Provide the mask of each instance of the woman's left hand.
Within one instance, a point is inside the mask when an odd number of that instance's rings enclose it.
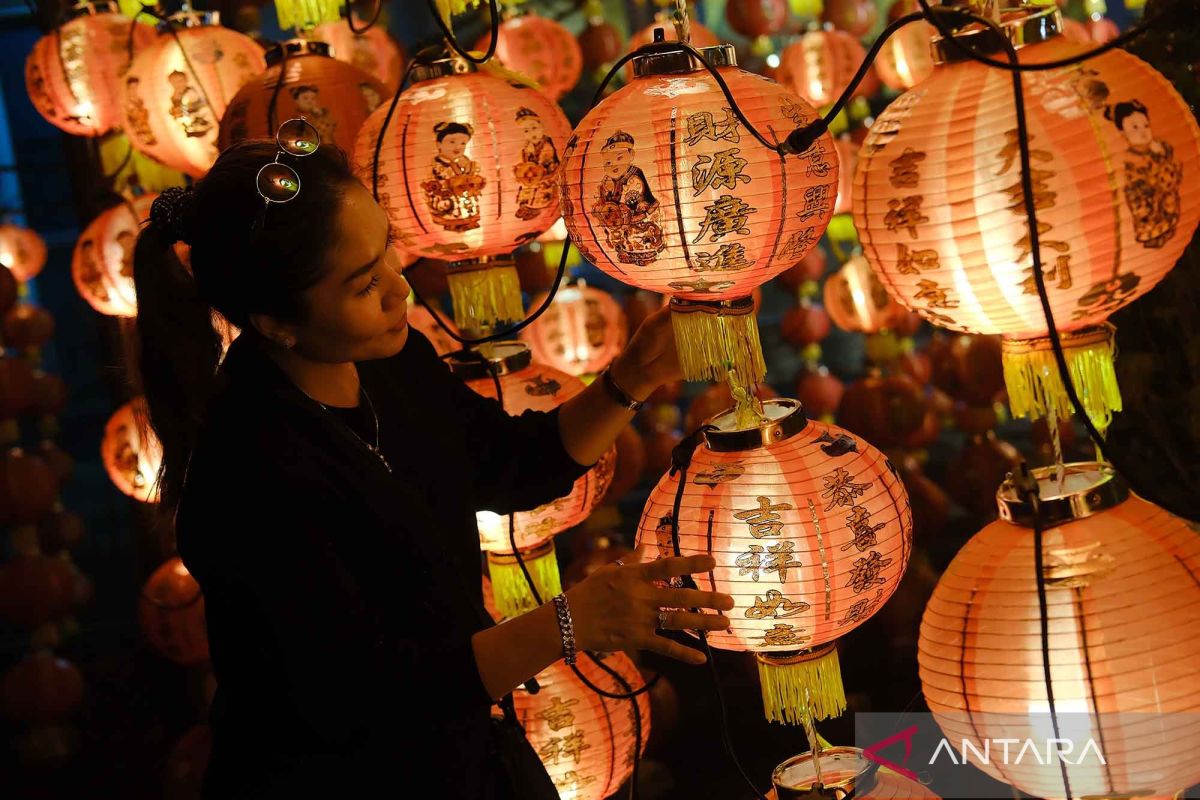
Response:
[[[661,385],[683,379],[677,352],[669,308],[662,308],[649,315],[641,324],[624,350],[614,361],[611,367],[612,375],[617,383],[637,400],[644,400]]]

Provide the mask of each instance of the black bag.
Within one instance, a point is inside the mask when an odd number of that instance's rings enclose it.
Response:
[[[528,741],[523,727],[516,717],[511,693],[498,701],[503,714],[502,718],[492,717],[490,732],[493,763],[496,771],[499,795],[504,800],[559,800],[559,794],[541,761]]]

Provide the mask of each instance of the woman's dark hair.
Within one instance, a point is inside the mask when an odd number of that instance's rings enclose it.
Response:
[[[322,278],[325,254],[337,243],[336,222],[343,192],[356,179],[345,154],[333,144],[323,144],[312,156],[284,159],[299,175],[301,190],[292,201],[267,206],[255,187],[258,171],[277,156],[275,141],[249,140],[230,146],[193,188],[167,190],[153,203],[149,223],[140,233],[134,254],[134,277],[137,294],[137,363],[150,422],[163,447],[163,463],[159,478],[163,508],[173,509],[178,501],[188,460],[213,385],[221,353],[221,340],[214,326],[214,310],[248,336],[258,335],[250,321],[251,314],[265,314],[283,321],[302,322],[306,313],[301,294]],[[190,245],[190,272],[176,255],[174,247],[179,240]]]
[[[1148,111],[1144,104],[1135,99],[1134,100],[1117,103],[1108,107],[1105,111],[1105,116],[1114,123],[1118,130],[1123,130],[1123,124],[1128,117],[1135,113],[1140,113],[1149,118]]]
[[[469,137],[473,136],[473,128],[467,124],[456,122],[439,122],[434,127],[436,138],[439,143],[449,135],[458,134],[463,134]]]

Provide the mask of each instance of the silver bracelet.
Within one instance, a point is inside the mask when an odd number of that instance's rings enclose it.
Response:
[[[562,641],[562,647],[564,660],[569,665],[575,665],[577,657],[576,645],[572,619],[568,602],[564,594],[559,593],[553,600],[557,615],[557,620]]]

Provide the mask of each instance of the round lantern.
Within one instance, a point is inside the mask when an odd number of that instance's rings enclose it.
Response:
[[[777,78],[782,85],[818,108],[829,106],[841,96],[866,56],[864,48],[854,36],[844,31],[830,29],[808,31],[781,52]],[[853,97],[870,97],[878,87],[878,81],[871,69],[855,90]]]
[[[586,387],[581,380],[551,367],[533,363],[529,347],[522,342],[498,342],[486,347],[487,364],[455,356],[448,360],[451,369],[481,396],[497,398],[493,373],[499,377],[505,411],[514,417],[527,410],[550,411],[580,392]],[[543,601],[561,592],[560,580],[551,537],[582,522],[602,500],[613,477],[616,450],[614,446],[586,473],[576,481],[569,494],[531,510],[514,513],[512,522],[517,546]],[[487,554],[497,607],[507,616],[515,616],[536,606],[512,549],[509,536],[509,517],[481,510],[477,515],[481,547]]]
[[[27,282],[40,273],[45,264],[47,253],[45,241],[34,231],[12,223],[2,223],[0,227],[0,265],[5,266],[15,279],[20,282]]]
[[[17,554],[0,567],[0,618],[8,624],[31,630],[70,612],[73,604],[73,575],[69,562],[64,559],[38,554]]]
[[[360,33],[354,32],[344,20],[322,24],[311,32],[312,39],[330,44],[334,57],[363,71],[384,87],[384,93],[378,98],[373,98],[367,88],[359,87],[363,95],[368,101],[369,111],[373,111],[386,99],[395,93],[402,79],[405,57],[403,49],[387,32],[384,26],[377,24]]]
[[[1193,526],[1132,494],[1106,464],[1068,464],[1062,485],[1051,468],[1035,470],[1043,527],[1040,568],[1046,608],[1042,611],[1031,507],[1008,482],[997,494],[1002,519],[985,527],[961,549],[941,578],[927,606],[920,629],[919,662],[924,697],[947,738],[974,744],[1001,737],[1042,742],[1054,736],[1050,714],[1057,714],[1062,736],[1073,742],[1076,755],[1087,754],[1086,742],[1093,740],[1105,763],[1093,757],[975,764],[990,775],[1040,798],[1144,796],[1170,796],[1200,780],[1200,762],[1189,756],[1200,743],[1200,732],[1191,722],[1200,706],[1195,690],[1200,670],[1200,543]]]
[[[580,44],[572,33],[559,23],[533,13],[528,13],[502,21],[499,26],[495,55],[504,66],[533,80],[550,101],[556,102],[577,84],[582,73],[583,56]],[[476,50],[486,52],[491,34],[485,34],[475,45]]]
[[[11,720],[38,723],[52,722],[66,716],[82,702],[84,686],[82,675],[75,665],[46,651],[29,654],[0,677],[0,714]]]
[[[730,368],[743,386],[759,381],[765,373],[750,296],[754,288],[793,265],[815,246],[832,214],[839,171],[831,137],[823,135],[801,155],[785,157],[761,145],[737,120],[712,76],[689,54],[681,51],[634,58],[636,79],[592,109],[579,124],[563,159],[563,215],[572,240],[584,257],[618,280],[670,296],[679,355],[686,378],[724,381]],[[817,116],[809,105],[772,82],[737,68],[731,46],[705,49],[706,60],[715,65],[749,120],[765,135],[781,138]]]
[[[909,23],[894,33],[881,47],[874,65],[880,80],[890,88],[901,91],[911,88],[931,74],[934,68],[931,45],[936,29],[924,20]],[[921,10],[915,0],[895,0],[888,13],[888,22],[892,22],[907,14]]]
[[[0,526],[36,524],[53,507],[59,488],[59,480],[51,465],[38,454],[13,447],[0,455]]]
[[[128,200],[101,213],[85,228],[76,244],[72,258],[71,271],[77,291],[95,310],[104,315],[132,318],[137,314],[136,293],[133,276],[133,259],[139,229],[149,218],[150,208],[157,194],[148,194]]]
[[[158,503],[160,489],[158,479],[162,461],[162,448],[152,430],[143,430],[139,420],[147,418],[145,402],[142,398],[137,398],[119,408],[107,422],[101,446],[101,455],[109,477],[122,493],[141,502]]]
[[[860,145],[850,136],[844,135],[834,139],[836,152],[840,166],[838,188],[834,211],[835,215],[849,214],[852,209],[852,196],[853,178]]]
[[[281,123],[289,118],[302,117],[316,128],[323,144],[335,144],[347,152],[352,152],[358,132],[367,118],[382,102],[388,91],[368,73],[332,57],[329,45],[318,41],[292,40],[269,49],[265,55],[267,71],[245,84],[230,101],[220,124],[218,147],[222,150],[245,139],[274,137]]]
[[[611,66],[624,53],[624,41],[620,31],[603,17],[603,5],[596,8],[590,8],[586,28],[577,36],[583,60],[584,67],[590,71],[602,70],[606,72]]]
[[[606,367],[623,349],[627,340],[627,324],[624,312],[619,303],[607,292],[584,284],[559,288],[551,304],[539,318],[521,331],[520,338],[529,345],[534,360],[577,377],[596,374]],[[530,310],[540,307],[545,298],[543,294],[534,298],[529,305]]]
[[[712,554],[718,561],[714,570],[695,579],[699,588],[733,595],[730,629],[708,633],[709,644],[722,649],[752,651],[757,655],[766,713],[769,720],[798,724],[807,713],[821,720],[839,714],[845,707],[833,640],[852,630],[873,614],[895,591],[911,552],[912,523],[906,492],[891,463],[873,446],[837,427],[807,419],[796,400],[776,399],[763,402],[763,421],[739,425],[735,410],[712,418],[703,443],[694,450],[681,501],[678,522],[678,548],[681,555]],[[680,476],[667,473],[650,494],[639,527],[639,542],[655,545],[659,558],[673,556],[672,517]]]
[[[999,72],[973,62],[953,62],[952,47],[946,42],[938,52],[945,61],[930,77],[891,104],[871,128],[860,153],[853,209],[865,255],[895,298],[933,323],[956,331],[1004,335],[1007,387],[1014,416],[1068,416],[1071,412],[1046,336],[1046,324],[1036,287],[1021,181],[1011,85]],[[1026,80],[1030,155],[1045,285],[1077,388],[1092,419],[1102,428],[1121,406],[1112,363],[1112,330],[1102,324],[1110,313],[1151,289],[1176,262],[1200,221],[1200,192],[1184,179],[1200,170],[1200,130],[1186,104],[1164,78],[1139,59],[1120,49],[1089,59],[1086,72],[1071,68],[1030,73]],[[1053,7],[1005,24],[1045,33],[1048,37],[1018,50],[1023,64],[1073,57],[1087,49],[1052,34],[1060,17]],[[962,124],[949,129],[949,113]]]
[[[874,0],[825,0],[821,15],[822,21],[855,37],[865,36],[873,28],[878,17],[878,12]]]
[[[458,326],[470,334],[520,319],[523,314],[516,271],[510,253],[549,228],[559,216],[558,175],[561,151],[571,128],[560,109],[534,88],[476,68],[460,58],[446,58],[413,68],[413,84],[401,94],[388,123],[388,108],[377,109],[360,131],[353,158],[360,175],[388,213],[402,247],[413,254],[449,262],[449,282]]]
[[[198,664],[208,659],[209,651],[206,628],[204,599],[200,586],[178,557],[173,557],[157,568],[143,587],[138,599],[138,619],[144,633],[157,650],[175,662],[184,665]]]
[[[893,326],[906,314],[905,309],[890,296],[886,288],[862,255],[854,255],[840,269],[828,276],[824,284],[823,297],[825,306],[835,324],[843,330],[850,332],[875,333]]]
[[[780,32],[787,23],[788,15],[787,0],[728,0],[725,11],[726,21],[735,32],[752,39],[763,36],[768,36]]]
[[[69,10],[66,22],[36,42],[25,63],[26,88],[35,108],[50,123],[72,135],[95,137],[106,133],[122,123],[119,88],[129,66],[131,53],[139,52],[154,40],[153,28],[120,14],[115,2],[83,2]]]
[[[3,341],[12,347],[23,350],[35,350],[43,345],[53,337],[55,326],[54,318],[47,310],[29,303],[22,303],[10,309],[3,317]]]
[[[801,370],[796,379],[796,395],[807,413],[826,422],[832,422],[834,413],[838,409],[845,390],[844,384],[823,365],[809,365]]]
[[[265,70],[262,48],[249,37],[220,25],[216,12],[197,13],[181,12],[160,25],[157,38],[136,55],[123,81],[124,130],[135,148],[164,164],[194,177],[200,177],[217,158],[218,127],[230,99],[246,84]]]
[[[514,709],[530,743],[539,756],[562,798],[573,800],[602,800],[613,794],[630,777],[634,760],[640,757],[650,735],[651,723],[649,692],[628,700],[603,697],[590,690],[563,661],[558,661],[536,676],[540,689],[536,695],[519,688],[513,692]],[[577,667],[591,683],[612,694],[627,694],[642,687],[645,683],[629,656],[621,652],[597,656],[603,668],[586,655],[578,659]],[[604,666],[621,676],[619,680],[608,672]]]

